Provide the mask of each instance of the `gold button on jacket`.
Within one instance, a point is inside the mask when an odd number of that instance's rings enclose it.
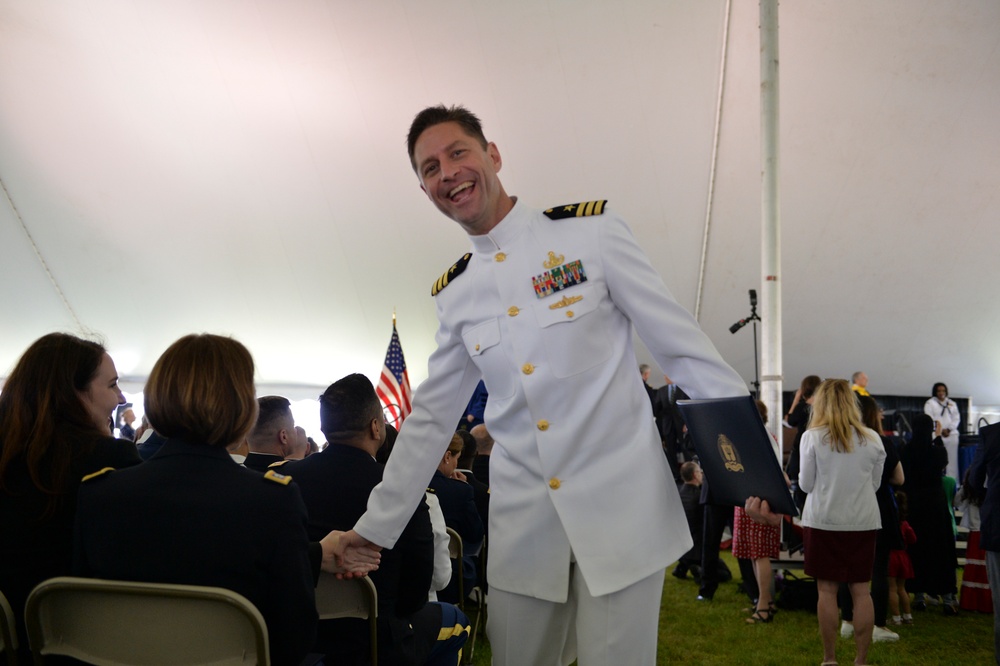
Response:
[[[549,428],[549,424],[547,420],[541,420],[537,422],[537,428],[541,431],[545,431]]]
[[[527,363],[522,366],[522,372],[527,375],[528,375],[532,374],[534,370],[534,366],[530,363]]]
[[[549,487],[553,490],[558,490],[561,486],[561,481],[557,478],[554,477],[549,480]]]

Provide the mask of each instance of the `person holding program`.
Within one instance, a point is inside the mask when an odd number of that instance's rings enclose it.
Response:
[[[473,247],[434,284],[439,327],[426,381],[420,386],[381,485],[373,491],[366,513],[340,544],[392,546],[441,459],[466,402],[481,378],[490,394],[484,419],[496,441],[491,457],[491,481],[488,633],[495,665],[570,663],[576,657],[581,666],[655,663],[660,599],[665,568],[692,546],[685,516],[650,413],[648,396],[636,367],[632,338],[633,326],[657,362],[693,399],[747,395],[744,380],[726,364],[691,315],[675,301],[624,222],[601,201],[564,205],[540,211],[507,194],[498,176],[503,162],[496,144],[486,141],[479,119],[465,108],[436,106],[418,113],[407,138],[410,160],[421,187],[435,206],[467,232]]]

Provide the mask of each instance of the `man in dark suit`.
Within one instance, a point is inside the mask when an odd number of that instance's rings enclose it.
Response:
[[[308,533],[320,538],[333,529],[349,529],[365,511],[371,491],[381,480],[383,468],[374,458],[385,438],[386,427],[377,396],[370,381],[362,375],[354,373],[331,385],[320,399],[321,428],[329,443],[326,449],[303,460],[285,462],[276,470],[292,477],[300,489],[309,513]],[[380,568],[369,575],[378,592],[378,635],[379,664],[456,664],[459,651],[468,636],[468,619],[451,604],[427,603],[433,569],[433,537],[426,503],[421,502],[395,544],[382,552]],[[367,663],[367,644],[360,620],[345,619],[320,622],[320,648],[330,656],[331,663]]]
[[[250,451],[244,463],[246,467],[263,472],[272,464],[284,460],[296,447],[297,435],[289,400],[281,396],[263,396],[258,399],[259,410],[256,423],[247,438]]]

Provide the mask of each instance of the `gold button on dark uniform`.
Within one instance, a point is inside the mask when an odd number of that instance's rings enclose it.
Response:
[[[495,256],[495,261],[497,262],[501,262],[505,261],[507,255],[503,252],[498,252]]]
[[[553,490],[558,490],[561,486],[561,481],[557,478],[554,477],[549,480],[549,487]]]
[[[519,313],[519,308],[516,306],[511,306],[508,310],[508,315],[512,317],[517,316]]]
[[[532,374],[534,370],[534,366],[530,363],[527,363],[522,366],[522,372],[527,375],[528,375]]]
[[[548,429],[549,425],[548,421],[543,419],[544,420],[539,420],[537,423],[537,428],[541,431],[545,431]]]

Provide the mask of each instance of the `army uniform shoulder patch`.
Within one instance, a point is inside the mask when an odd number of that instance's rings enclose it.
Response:
[[[426,490],[427,493],[436,494],[436,492],[434,488],[428,487]]]
[[[552,220],[558,220],[573,217],[582,217],[603,214],[607,200],[598,200],[553,207],[543,213]]]
[[[98,478],[110,472],[115,471],[115,468],[111,467],[105,467],[97,471],[86,475],[82,477],[81,482],[86,482],[96,478]]]
[[[292,477],[287,475],[282,474],[270,469],[264,474],[264,479],[286,486],[292,481]]]
[[[448,285],[450,281],[462,273],[466,268],[472,256],[471,252],[466,254],[444,273],[435,283],[432,287],[431,296],[435,296]]]

